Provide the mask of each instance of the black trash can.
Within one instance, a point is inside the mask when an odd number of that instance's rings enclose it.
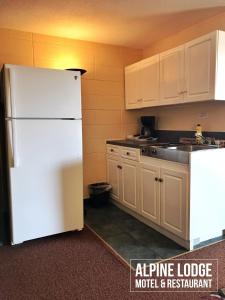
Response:
[[[98,183],[91,184],[87,187],[89,188],[90,204],[91,206],[96,207],[100,207],[105,205],[109,202],[111,190],[112,190],[112,186],[109,184],[105,182],[100,182]]]

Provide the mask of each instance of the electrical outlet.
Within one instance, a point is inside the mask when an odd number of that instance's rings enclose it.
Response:
[[[205,119],[208,118],[208,113],[206,112],[202,112],[200,113],[199,114],[199,118]]]

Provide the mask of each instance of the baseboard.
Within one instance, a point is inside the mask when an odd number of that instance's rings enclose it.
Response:
[[[10,244],[10,235],[11,237],[10,230],[10,226],[9,213],[6,211],[4,211],[1,216],[2,220],[1,221],[0,227],[1,225],[0,231],[1,229],[0,236],[0,245],[6,245]]]

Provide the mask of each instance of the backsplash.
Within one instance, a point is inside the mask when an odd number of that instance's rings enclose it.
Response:
[[[205,101],[207,102],[194,103],[161,107],[158,107],[156,114],[158,122],[157,123],[157,129],[162,130],[181,130],[188,131],[195,130],[196,124],[200,123],[203,131],[225,132],[225,120],[224,116],[225,112],[225,102],[209,102]]]
[[[158,130],[156,131],[157,137],[161,140],[159,141],[165,142],[169,141],[173,143],[175,143],[179,142],[179,139],[183,137],[188,138],[194,138],[195,136],[195,131],[188,131],[170,130]],[[209,137],[214,138],[217,140],[225,140],[225,132],[203,131],[203,136],[205,137]]]

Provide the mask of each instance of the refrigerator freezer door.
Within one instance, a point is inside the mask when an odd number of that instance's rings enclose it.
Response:
[[[11,65],[5,65],[5,76],[7,117],[20,118],[81,118],[81,101],[80,72],[48,69],[27,67]]]
[[[14,131],[17,138],[15,151],[17,156],[18,163],[15,165],[9,162],[11,205],[12,239],[12,244],[17,244],[27,240],[41,237],[77,229],[79,230],[83,228],[83,190],[82,167],[82,134],[81,121],[61,120],[15,120]],[[8,124],[13,121],[7,121]],[[8,125],[9,130],[12,128]]]

